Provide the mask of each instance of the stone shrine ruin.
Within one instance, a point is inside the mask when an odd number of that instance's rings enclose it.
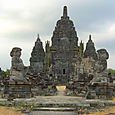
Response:
[[[16,90],[16,87],[20,86],[22,90],[21,89],[19,97],[23,97],[21,94],[23,91],[31,96],[44,95],[56,95],[57,91],[56,86],[66,86],[66,90],[65,94],[71,96],[80,96],[85,97],[90,99],[95,98],[100,98],[111,99],[114,95],[114,83],[110,82],[110,79],[108,75],[107,64],[107,60],[109,57],[109,55],[106,49],[100,49],[96,51],[95,46],[92,40],[91,35],[89,35],[89,39],[86,45],[86,49],[84,49],[84,44],[81,40],[80,44],[78,44],[78,37],[73,23],[70,19],[67,13],[67,8],[68,7],[64,6],[63,13],[63,15],[60,20],[57,21],[56,26],[53,32],[53,37],[52,35],[51,41],[52,43],[50,47],[50,41],[47,41],[45,46],[45,50],[44,51],[43,46],[39,36],[38,34],[38,37],[33,48],[30,59],[30,66],[26,68],[23,64],[22,60],[20,58],[20,53],[21,49],[19,48],[13,48],[13,52],[11,52],[12,62],[12,66],[10,72],[9,81],[8,79],[7,84],[5,90],[5,94],[9,93],[15,97],[18,97],[13,94],[18,94],[18,87]],[[25,86],[27,89],[23,90]],[[15,90],[13,93],[13,87]],[[14,51],[15,49],[16,53]]]

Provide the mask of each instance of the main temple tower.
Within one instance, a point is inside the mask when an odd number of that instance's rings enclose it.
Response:
[[[71,62],[73,57],[75,56],[76,52],[76,51],[78,48],[78,42],[77,31],[76,33],[74,25],[73,23],[69,18],[67,11],[67,7],[65,6],[64,5],[63,14],[63,15],[60,20],[57,21],[55,29],[53,32],[53,35],[51,39],[52,43],[51,50],[51,63],[54,69],[53,70],[53,76],[55,76],[58,82],[59,80],[59,83],[64,83],[64,79],[66,83],[66,81],[68,78],[70,72],[72,72]],[[51,73],[50,75],[52,75]]]

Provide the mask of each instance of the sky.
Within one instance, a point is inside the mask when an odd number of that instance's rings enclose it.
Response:
[[[85,44],[88,40],[88,37],[90,33],[92,36],[92,40],[94,41],[96,49],[98,50],[99,49],[104,48],[108,51],[110,56],[108,60],[108,68],[112,68],[115,69],[115,52],[114,54],[115,48],[115,12],[115,0],[0,0],[0,67],[4,70],[9,69],[11,66],[11,62],[10,51],[11,51],[13,47],[18,47],[22,48],[22,54],[21,58],[22,58],[25,65],[25,66],[29,66],[29,59],[31,55],[32,49],[37,38],[37,34],[39,34],[40,38],[44,45],[46,40],[50,40],[52,36],[56,23],[61,17],[63,13],[63,7],[66,5],[68,8],[68,14],[71,20],[73,21],[80,41],[82,40]]]

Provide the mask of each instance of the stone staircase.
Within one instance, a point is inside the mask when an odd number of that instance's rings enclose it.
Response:
[[[23,99],[14,99],[15,104],[17,105],[21,103],[24,103],[32,105],[32,104],[35,105],[35,106],[30,113],[27,113],[27,115],[78,115],[78,111],[84,109],[88,110],[93,107],[93,108],[96,107],[102,107],[104,108],[106,106],[115,106],[115,102],[111,100],[104,100],[94,99],[88,100],[82,97],[66,96],[64,96],[65,92],[65,89],[57,87],[59,88],[59,89],[57,93],[57,96],[39,96],[35,98]]]

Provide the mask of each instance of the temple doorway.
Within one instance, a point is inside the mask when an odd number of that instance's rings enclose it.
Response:
[[[64,96],[65,95],[66,87],[67,86],[56,86],[57,92],[57,96]]]

